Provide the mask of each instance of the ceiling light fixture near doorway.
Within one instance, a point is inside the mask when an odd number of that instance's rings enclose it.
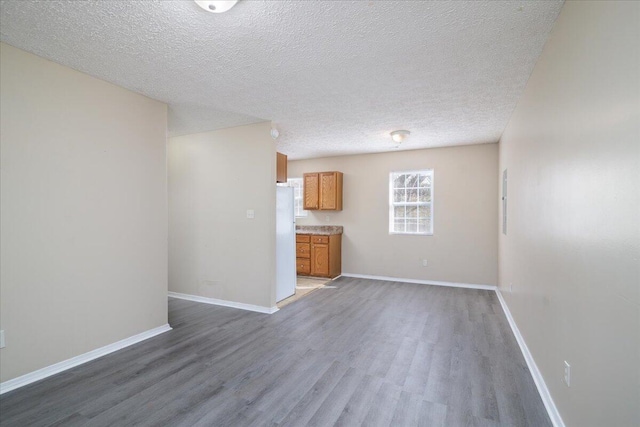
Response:
[[[270,133],[271,137],[275,140],[279,137],[280,133],[277,127],[277,124],[273,121],[271,121],[271,128]]]
[[[397,143],[401,143],[405,141],[409,136],[410,135],[410,131],[406,130],[397,130],[390,133],[391,138]]]
[[[210,12],[217,13],[221,13],[225,12],[229,10],[236,4],[238,0],[194,0],[196,4],[205,10]]]

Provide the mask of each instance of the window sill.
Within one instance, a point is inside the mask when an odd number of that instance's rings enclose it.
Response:
[[[389,232],[389,235],[406,235],[425,236],[433,236],[433,232],[429,233],[422,233],[414,232],[416,233],[410,232]]]

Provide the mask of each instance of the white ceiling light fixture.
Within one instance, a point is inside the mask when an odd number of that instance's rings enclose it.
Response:
[[[270,133],[271,137],[275,140],[279,137],[280,133],[278,129],[277,128],[275,123],[272,123],[272,127]]]
[[[411,132],[407,130],[398,130],[391,132],[390,135],[394,142],[399,143],[399,144],[405,141],[409,136]]]
[[[217,13],[221,13],[225,12],[229,10],[236,4],[238,0],[194,0],[196,4],[205,10],[210,12]]]

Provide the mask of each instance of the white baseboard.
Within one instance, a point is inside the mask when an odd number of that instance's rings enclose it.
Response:
[[[497,286],[477,284],[471,284],[448,282],[397,278],[391,277],[343,273],[342,276],[347,277],[400,282],[441,286],[468,288],[473,289],[494,290],[496,293],[506,317],[523,355],[539,393],[554,427],[565,427],[564,423],[539,370],[518,328],[500,291]]]
[[[198,302],[215,305],[240,309],[256,312],[267,314],[273,314],[279,310],[277,306],[271,307],[267,307],[230,301],[211,298],[194,295],[172,292],[168,292],[169,297]]]
[[[496,293],[509,324],[520,348],[539,393],[554,427],[566,427],[555,404],[547,387],[542,375],[535,362],[520,332],[500,291],[496,288]]]
[[[495,291],[497,287],[493,285],[473,284],[450,282],[410,279],[393,277],[379,276],[357,274],[345,273],[340,276],[347,277],[358,278],[376,280],[402,282],[416,284],[422,284],[438,286],[454,287],[474,289],[491,290]]]
[[[165,325],[152,329],[108,345],[74,357],[38,370],[32,372],[10,380],[0,383],[0,395],[26,385],[43,379],[69,369],[96,359],[122,349],[173,329],[166,323]]]

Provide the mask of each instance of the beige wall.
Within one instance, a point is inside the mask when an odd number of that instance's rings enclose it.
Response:
[[[6,347],[0,350],[1,381],[5,381],[162,325],[167,324],[167,268],[166,105],[40,58],[5,44],[0,44],[1,208],[1,240],[0,328],[6,333]]]
[[[500,143],[500,169],[508,168],[508,236],[500,236],[500,286],[516,322],[530,349],[567,426],[623,426],[640,425],[640,349],[640,272],[640,48],[640,2],[566,2],[564,7]],[[564,360],[572,365],[571,388],[562,383]],[[513,284],[513,293],[508,292],[509,284]]]
[[[169,267],[169,291],[267,307],[275,307],[275,150],[268,122],[191,135],[169,138],[169,212],[170,222]],[[255,210],[255,219],[248,219],[245,212],[249,209]]]
[[[344,273],[397,277],[410,279],[493,285],[497,284],[497,207],[498,187],[497,183],[498,155],[497,144],[480,145],[324,158],[289,162],[289,178],[301,177],[303,173],[332,170],[344,172],[344,204],[342,212],[310,211],[308,218],[297,218],[298,225],[332,224],[344,226],[342,250]],[[388,230],[389,176],[390,171],[434,169],[434,236],[390,235]],[[421,266],[424,258],[429,262],[427,267]]]

